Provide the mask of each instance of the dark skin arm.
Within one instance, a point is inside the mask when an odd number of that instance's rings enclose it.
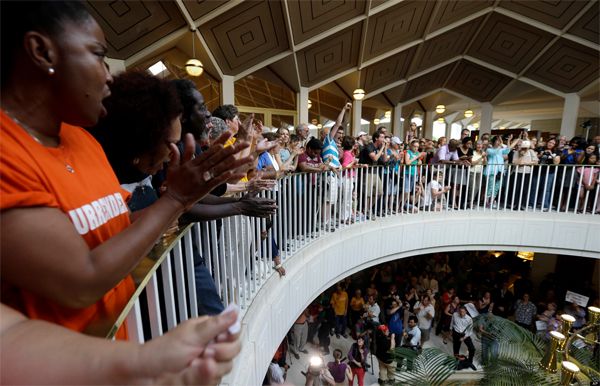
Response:
[[[176,145],[171,145],[173,155],[169,169],[168,192],[141,214],[139,219],[121,232],[93,249],[89,248],[85,241],[77,232],[67,215],[57,208],[45,207],[17,208],[3,211],[0,223],[1,245],[1,274],[2,280],[71,308],[83,308],[96,302],[128,274],[151,249],[156,241],[173,223],[180,215],[217,186],[233,178],[242,177],[230,171],[252,162],[252,157],[235,160],[234,155],[248,146],[242,143],[223,150],[222,143],[231,136],[227,134],[220,138],[217,146],[192,160],[194,141],[191,135],[187,136],[184,157],[180,157]],[[215,178],[204,182],[204,173],[210,169]],[[39,242],[31,243],[31,235]]]

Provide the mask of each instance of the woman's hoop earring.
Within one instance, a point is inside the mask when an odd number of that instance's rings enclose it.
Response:
[[[55,71],[53,67],[49,67],[51,68],[48,68],[48,74],[51,76],[55,74]]]

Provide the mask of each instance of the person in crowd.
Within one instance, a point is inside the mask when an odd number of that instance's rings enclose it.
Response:
[[[341,334],[345,338],[347,338],[346,330],[347,326],[347,321],[348,307],[349,301],[347,293],[339,282],[336,286],[336,290],[333,294],[331,298],[331,305],[333,309],[335,317],[335,333],[337,338],[339,339]]]
[[[373,215],[373,210],[378,215],[381,210],[381,201],[380,196],[383,194],[382,169],[369,170],[369,173],[362,175],[362,181],[359,181],[359,186],[361,190],[360,199],[364,205],[363,208],[365,215],[369,217]],[[385,166],[388,160],[387,151],[389,144],[386,142],[384,133],[377,131],[372,136],[373,142],[364,147],[359,156],[359,164]],[[364,193],[366,197],[361,197]]]
[[[442,210],[445,206],[445,194],[451,190],[451,186],[443,186],[444,176],[442,170],[432,170],[432,179],[427,185],[425,190],[424,205],[425,208],[430,211],[438,211]]]
[[[93,126],[106,111],[103,101],[108,95],[113,80],[104,63],[106,44],[102,30],[82,4],[65,2],[3,3],[2,18],[2,112],[0,138],[2,149],[0,155],[2,203],[2,301],[32,318],[50,321],[78,331],[101,335],[106,333],[133,293],[133,282],[129,273],[153,246],[155,242],[181,214],[216,187],[227,181],[242,176],[236,169],[249,166],[253,159],[245,157],[235,161],[234,155],[249,145],[241,143],[225,150],[221,147],[227,136],[200,157],[193,159],[193,137],[187,137],[185,151],[182,156],[174,143],[162,144],[171,155],[167,193],[141,214],[131,226],[126,202],[130,193],[122,190],[100,146],[90,135],[78,126]],[[31,243],[31,235],[46,242]],[[122,328],[117,337],[124,338],[127,332]],[[23,88],[29,90],[26,97],[22,92]],[[30,51],[31,44],[39,48]]]
[[[408,320],[407,329],[402,336],[402,347],[408,348],[415,351],[420,351],[423,339],[421,333],[422,335],[422,330],[418,326],[418,319],[415,315],[411,315]],[[407,359],[407,364],[406,371],[412,371],[413,369],[414,360],[410,359]],[[397,366],[397,370],[401,369],[403,365],[403,360],[399,360]]]
[[[208,121],[207,125],[208,137],[208,144],[207,148],[217,139],[224,133],[228,131],[228,127],[224,120],[220,118],[211,116]],[[185,125],[183,118],[184,114],[182,114],[182,132]],[[186,98],[180,92],[179,96],[182,101]],[[208,110],[204,106],[204,110],[208,115]],[[202,97],[202,104],[204,104],[204,100]],[[178,80],[174,84],[180,83]],[[185,108],[184,111],[185,114]]]
[[[453,314],[451,322],[451,327],[453,342],[453,352],[455,357],[458,357],[462,343],[464,342],[468,350],[468,362],[472,363],[475,353],[475,348],[471,336],[473,332],[473,320],[467,313],[465,306],[460,306],[458,311]]]
[[[432,323],[435,316],[435,311],[434,307],[431,303],[429,296],[426,295],[422,297],[420,302],[416,304],[414,308],[414,312],[417,318],[418,322],[418,327],[420,331],[420,343],[422,344],[429,340]]]
[[[513,293],[509,288],[509,284],[507,281],[503,281],[501,287],[498,291],[494,298],[496,299],[495,314],[506,318],[511,314],[513,309],[513,305],[515,297]]]
[[[415,304],[419,301],[419,298],[417,290],[415,286],[411,285],[406,292],[404,301],[409,305],[408,309],[410,313],[414,313],[414,308]]]
[[[270,385],[281,385],[285,384],[287,374],[288,366],[283,367],[279,364],[279,360],[275,355],[270,362],[267,372],[267,381],[263,384]]]
[[[441,164],[460,165],[465,164],[459,157],[457,150],[459,146],[459,140],[451,139],[446,145],[445,142],[445,137],[440,137],[439,142],[443,139],[441,143],[445,143],[444,144],[440,144],[437,151],[432,160],[432,164]]]
[[[571,302],[566,305],[564,310],[566,314],[573,316],[575,320],[572,325],[572,328],[576,330],[582,328],[586,323],[586,318],[585,320],[586,312],[585,307],[583,307],[574,302]]]
[[[417,188],[420,181],[418,181],[420,172],[419,167],[422,163],[422,160],[426,154],[419,152],[419,143],[416,139],[410,142],[410,148],[405,152],[404,167],[403,189],[404,207],[407,211],[412,212],[416,211],[416,204],[415,200]],[[416,193],[413,195],[410,193]]]
[[[380,325],[380,314],[381,310],[374,296],[370,295],[368,297],[368,302],[365,308],[365,312],[362,317],[365,318],[367,323],[372,327]]]
[[[395,296],[397,297],[393,298],[389,307],[387,310],[387,317],[388,327],[391,333],[395,334],[397,336],[402,336],[404,329],[405,318],[409,317],[408,316],[408,311],[404,308],[399,296]]]
[[[301,147],[305,147],[306,144],[309,138],[310,132],[308,125],[305,123],[301,123],[295,127],[295,132],[299,137]]]
[[[491,142],[492,146],[486,150],[487,165],[484,171],[484,175],[486,180],[486,202],[485,204],[487,208],[492,208],[500,190],[502,187],[502,183],[504,176],[505,161],[504,157],[508,155],[512,149],[516,146],[517,141],[512,141],[512,135],[507,136],[509,145],[507,147],[503,147],[503,141],[501,136],[498,135],[491,138]]]
[[[460,139],[461,143],[465,138],[470,138],[471,136],[470,130],[467,128],[465,128],[461,130],[461,134]]]
[[[352,374],[350,366],[344,362],[342,362],[342,358],[343,352],[339,349],[334,349],[333,355],[334,361],[328,362],[327,367],[332,376],[334,381],[335,381],[334,386],[346,386],[346,379],[350,380],[352,378]]]
[[[292,346],[290,349],[291,353],[299,360],[299,353],[309,354],[305,347],[307,342],[308,332],[308,319],[309,315],[308,310],[304,310],[296,320],[292,328]]]
[[[279,158],[282,163],[282,170],[286,172],[293,172],[296,170],[299,156],[303,151],[298,141],[292,142],[288,128],[279,128],[276,133],[281,145],[279,153]]]
[[[1,361],[0,384],[119,384],[194,385],[198,384],[217,385],[223,376],[231,370],[233,360],[242,347],[237,334],[233,335],[227,331],[237,320],[237,311],[226,312],[216,317],[203,317],[188,320],[165,334],[143,345],[134,343],[87,336],[45,321],[28,319],[22,314],[4,304],[0,304],[0,335]]]
[[[555,138],[551,138],[545,143],[545,147],[539,150],[537,156],[539,161],[539,165],[544,165],[534,170],[532,182],[533,187],[538,186],[538,182],[540,187],[536,194],[538,195],[532,194],[529,201],[529,206],[536,207],[540,205],[543,211],[548,211],[551,209],[552,189],[555,180],[556,172],[556,167],[560,162],[560,156],[556,148],[556,144],[557,142]]]
[[[375,355],[378,361],[379,367],[378,383],[382,385],[386,383],[395,383],[394,376],[396,365],[391,352],[396,346],[396,338],[394,334],[391,334],[386,325],[383,324],[378,327],[376,333],[376,348]]]
[[[311,138],[306,145],[305,151],[299,156],[298,163],[298,171],[304,172],[315,173],[331,170],[331,167],[327,164],[323,163],[320,154],[323,146],[321,141],[316,138]],[[312,189],[313,193],[312,198],[318,202],[313,201],[313,205],[317,208],[317,214],[319,211],[323,217],[322,202],[317,198],[318,187],[321,183],[321,176],[312,174],[307,177],[309,186],[306,189]],[[311,231],[317,228],[315,212],[309,211],[307,218],[308,229]]]
[[[491,292],[489,291],[485,291],[481,299],[480,298],[478,302],[476,305],[477,309],[480,314],[484,314],[491,313],[493,312],[494,304],[494,303],[491,296]]]
[[[350,311],[349,309],[350,322],[353,330],[356,323],[361,316],[362,315],[365,304],[364,298],[363,298],[361,289],[356,289],[355,292],[350,301]]]
[[[451,300],[443,309],[443,314],[440,322],[443,339],[443,343],[446,344],[447,342],[452,336],[451,331],[452,333],[451,325],[453,316],[457,312],[460,307],[460,299],[457,295],[452,295]]]
[[[347,225],[354,222],[353,209],[353,199],[354,187],[356,183],[356,172],[355,168],[359,166],[358,160],[354,155],[354,149],[356,145],[356,142],[352,136],[344,136],[342,139],[342,144],[343,152],[341,160],[341,166],[344,171],[342,175],[342,219]]]
[[[231,133],[235,136],[239,131],[242,123],[239,117],[239,113],[237,107],[229,104],[219,106],[212,112],[212,116],[222,119],[227,125]]]
[[[368,133],[364,132],[365,131],[360,131],[357,136],[356,138],[356,142],[358,146],[358,154],[355,154],[357,157],[368,144]]]
[[[594,191],[597,190],[598,181],[598,177],[600,170],[598,160],[598,156],[595,153],[587,154],[584,159],[584,165],[592,165],[590,166],[577,167],[577,178],[580,182],[580,186],[578,190],[578,213],[585,213],[588,209],[593,210],[594,201],[596,201],[598,206],[600,206],[600,201],[594,199],[598,196],[598,193],[594,195]]]
[[[567,165],[560,168],[561,174],[557,177],[562,186],[562,194],[560,206],[560,210],[564,212],[568,209],[575,200],[576,194],[571,192],[578,184],[577,176],[574,165],[578,165],[582,163],[585,157],[585,152],[586,142],[584,138],[576,136],[571,139],[568,146],[564,147],[560,155],[561,160],[560,165]]]
[[[357,337],[356,341],[351,346],[349,351],[347,355],[351,371],[351,376],[349,377],[349,381],[348,386],[354,386],[354,379],[357,379],[358,386],[364,386],[364,378],[367,367],[367,358],[369,351],[367,346],[363,337]]]
[[[387,150],[388,160],[387,166],[384,170],[384,192],[387,198],[386,206],[388,214],[396,213],[400,204],[397,200],[397,195],[400,182],[400,166],[404,161],[404,152],[400,150],[401,140],[395,136],[390,138],[389,142],[389,146]]]
[[[468,201],[467,191],[469,172],[469,168],[471,165],[474,151],[473,150],[473,142],[469,135],[470,134],[468,129],[463,129],[461,136],[461,142],[456,151],[460,161],[462,161],[462,165],[457,166],[454,170],[455,174],[453,178],[454,183],[453,206],[456,210],[461,208],[466,209]],[[466,130],[466,135],[464,135]]]
[[[531,197],[530,184],[532,181],[532,175],[536,164],[538,164],[539,160],[535,151],[531,149],[531,143],[527,140],[518,140],[516,148],[513,157],[512,162],[516,167],[511,179],[512,180],[511,185],[512,194],[509,200],[512,204],[512,208],[516,210],[520,208],[524,210],[527,202]],[[533,206],[529,209],[534,209]]]
[[[407,131],[406,130],[405,141],[403,142],[410,143],[412,140],[417,139],[417,125],[415,122],[411,122],[411,123]]]
[[[536,317],[537,311],[536,306],[531,302],[529,301],[529,297],[530,297],[528,293],[524,293],[521,299],[516,301],[515,307],[515,322],[522,327],[529,330],[531,328],[535,315]]]

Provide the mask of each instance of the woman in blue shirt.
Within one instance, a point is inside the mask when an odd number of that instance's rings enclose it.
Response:
[[[486,200],[486,206],[491,208],[498,193],[502,185],[502,178],[505,166],[504,165],[505,156],[508,156],[512,148],[516,145],[517,141],[511,143],[512,135],[507,138],[508,146],[506,147],[502,147],[503,143],[501,136],[498,135],[491,138],[492,146],[486,150],[487,158],[487,165],[484,171],[487,183]]]

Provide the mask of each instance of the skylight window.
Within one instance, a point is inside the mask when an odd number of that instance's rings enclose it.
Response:
[[[155,76],[161,73],[167,69],[163,62],[162,61],[158,61],[147,69]]]

